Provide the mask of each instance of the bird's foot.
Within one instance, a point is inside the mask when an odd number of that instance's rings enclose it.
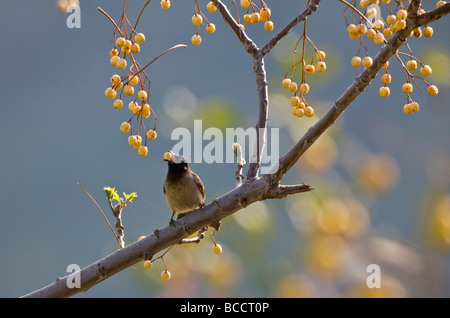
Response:
[[[173,226],[175,222],[174,218],[175,214],[176,213],[173,213],[170,220],[169,221],[169,225]]]

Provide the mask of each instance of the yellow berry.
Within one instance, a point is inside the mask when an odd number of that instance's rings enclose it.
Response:
[[[300,92],[303,94],[307,94],[309,91],[309,85],[306,83],[302,83],[300,86]]]
[[[416,38],[420,38],[422,36],[422,32],[419,26],[418,28],[417,28],[413,30],[413,34]]]
[[[355,24],[352,23],[347,26],[347,31],[350,33],[356,33],[358,32],[357,28]]]
[[[134,75],[130,75],[128,78],[128,84],[133,86],[137,85],[139,81],[138,76]]]
[[[438,94],[438,90],[437,86],[433,85],[430,85],[427,89],[427,93],[431,96],[436,96]]]
[[[137,33],[134,38],[134,42],[138,44],[142,44],[145,40],[145,35],[142,33]]]
[[[142,141],[142,137],[139,135],[135,135],[136,140],[134,144],[133,143],[133,147],[136,149],[139,149],[141,145]]]
[[[386,73],[384,74],[383,74],[381,79],[382,83],[387,84],[389,84],[391,81],[391,75],[387,73]]]
[[[305,110],[302,108],[296,108],[294,112],[292,113],[296,116],[299,117],[303,117],[304,114],[305,116]]]
[[[405,29],[406,25],[406,21],[404,20],[397,20],[394,25],[394,26],[397,31]]]
[[[284,88],[288,88],[290,83],[291,83],[291,79],[287,78],[286,78],[282,80],[282,85]]]
[[[218,255],[222,253],[222,248],[220,244],[216,244],[216,243],[214,244],[212,249],[214,254]]]
[[[384,24],[381,20],[377,20],[373,23],[374,29],[379,31],[383,29],[384,28]]]
[[[165,160],[169,160],[172,156],[172,153],[170,152],[165,152],[163,156],[164,161]]]
[[[206,27],[206,31],[211,34],[215,32],[216,28],[214,24],[212,23],[208,23]]]
[[[362,63],[363,67],[368,68],[372,66],[373,62],[372,58],[369,56],[367,56],[363,58]]]
[[[379,33],[375,34],[375,35],[373,39],[374,43],[378,45],[384,43],[384,41],[385,39],[383,34],[382,33]]]
[[[147,94],[146,91],[142,90],[140,90],[137,95],[140,100],[145,100],[147,98]]]
[[[412,102],[410,105],[410,107],[411,113],[415,113],[419,111],[419,104],[416,102]]]
[[[128,137],[128,141],[129,145],[133,145],[132,146],[137,142],[137,139],[135,135],[131,135]]]
[[[423,31],[423,35],[428,38],[431,37],[432,37],[433,33],[433,31],[432,27],[425,27]]]
[[[153,140],[157,138],[157,132],[153,130],[149,130],[146,135],[148,139],[149,139]]]
[[[288,86],[289,91],[294,92],[296,91],[298,87],[296,83],[297,82],[291,81]]]
[[[322,61],[319,61],[316,65],[316,70],[319,72],[324,72],[326,69],[326,63]]]
[[[407,16],[407,11],[402,9],[398,11],[397,14],[397,19],[400,20],[400,19],[405,20]]]
[[[197,34],[195,35],[191,38],[191,41],[194,46],[195,45],[200,45],[202,41],[201,36]]]
[[[115,43],[117,47],[122,47],[125,43],[125,39],[122,37],[120,37],[116,39]]]
[[[373,29],[369,29],[366,34],[367,38],[373,40],[374,37],[376,33],[377,32]]]
[[[162,280],[167,281],[171,278],[171,275],[169,271],[166,270],[162,272],[161,276]]]
[[[119,53],[117,49],[112,49],[110,52],[110,57],[112,58],[114,56],[118,56]]]
[[[386,17],[386,20],[387,24],[391,25],[395,23],[397,18],[396,17],[395,15],[390,15]]]
[[[405,104],[403,108],[404,113],[407,114],[411,114],[412,110],[411,112],[411,108],[410,105],[412,104]]]
[[[256,23],[259,22],[260,18],[260,14],[257,12],[253,12],[251,15],[251,17],[252,23]]]
[[[363,9],[367,8],[370,4],[370,1],[368,0],[361,0],[360,3],[360,7]]]
[[[271,10],[269,8],[263,7],[260,11],[260,21],[264,22],[265,21],[271,16]]]
[[[441,0],[436,3],[436,8],[438,8],[447,3],[446,2],[446,1]]]
[[[408,70],[412,71],[417,69],[417,62],[415,60],[411,60],[407,62],[406,66]]]
[[[123,106],[123,101],[119,99],[118,99],[114,101],[113,106],[116,109],[121,109]]]
[[[392,32],[393,34],[392,30],[391,30],[388,28],[383,30],[383,35],[388,38],[388,37],[392,36]]]
[[[251,3],[250,4],[250,0],[241,0],[240,3],[240,4],[243,8],[247,8],[249,7]]]
[[[111,76],[110,80],[111,84],[115,86],[116,85],[120,82],[121,82],[121,77],[119,75],[115,74],[116,75]]]
[[[390,95],[390,91],[389,87],[381,87],[379,90],[379,95],[382,97],[388,97]]]
[[[311,75],[315,73],[315,67],[312,65],[306,65],[305,68],[305,72],[307,75]]]
[[[133,95],[134,91],[134,87],[130,85],[126,85],[123,90],[123,91],[126,96],[130,96]]]
[[[304,110],[306,106],[304,102],[300,102],[298,106],[298,108],[303,109]]]
[[[115,90],[112,88],[108,87],[105,91],[105,96],[111,99],[114,99],[115,98],[117,94]]]
[[[145,238],[147,236],[144,235],[142,236],[141,236],[137,239],[140,240],[141,240]]]
[[[127,65],[127,61],[125,59],[121,58],[117,61],[116,66],[119,69],[125,69]]]
[[[354,56],[351,60],[351,65],[356,68],[360,66],[361,62],[361,58],[358,56]]]
[[[123,122],[120,127],[120,129],[123,133],[127,133],[130,129],[130,124],[127,122]]]
[[[147,269],[151,269],[151,268],[153,265],[153,263],[149,260],[148,260],[144,262],[144,268]]]
[[[252,24],[252,22],[251,15],[249,14],[245,14],[243,18],[244,20],[244,24],[248,25]]]
[[[128,106],[129,110],[133,112],[135,107],[139,105],[134,101],[131,101]]]
[[[148,148],[145,146],[140,146],[138,150],[138,154],[141,156],[145,157],[148,153]]]
[[[203,21],[203,19],[201,15],[199,14],[194,14],[192,18],[192,23],[195,25],[200,25]]]
[[[367,27],[366,25],[361,23],[361,25],[360,23],[357,27],[357,31],[359,35],[363,35],[367,33]]]
[[[170,8],[171,4],[171,1],[169,0],[163,0],[160,2],[161,8],[165,10]]]
[[[292,98],[291,96],[290,102],[291,106],[298,106],[300,102],[300,98],[297,96],[293,96]]]
[[[117,62],[121,59],[120,58],[119,56],[115,56],[111,57],[110,61],[111,65],[112,65],[116,66]]]
[[[141,113],[141,111],[142,107],[138,105],[137,105],[132,109],[134,110],[132,110],[135,115],[140,115]]]
[[[140,52],[140,48],[139,44],[135,43],[133,43],[131,47],[131,53],[135,54]]]
[[[387,61],[383,66],[382,68],[387,69],[388,69],[389,65],[389,61]]]
[[[420,70],[421,74],[424,76],[428,76],[432,74],[432,70],[430,66],[428,65],[424,65]]]
[[[238,24],[239,28],[244,32],[245,32],[245,26],[242,24]]]
[[[207,5],[207,7],[206,7],[209,12],[215,12],[217,9],[217,7],[213,4],[214,3],[210,1]]]
[[[122,46],[121,50],[122,54],[126,55],[130,53],[131,53],[131,47],[128,47]]]
[[[148,118],[150,115],[150,105],[146,103],[144,103],[141,108],[141,113],[144,118]]]
[[[326,53],[323,51],[317,51],[316,55],[319,60],[322,60],[326,58]]]
[[[274,25],[272,21],[266,21],[264,25],[264,27],[265,31],[269,32],[273,30],[274,29]]]
[[[406,94],[408,94],[412,92],[413,88],[412,84],[410,83],[406,83],[402,85],[402,91]]]
[[[306,117],[313,117],[314,115],[314,110],[311,106],[307,106],[304,111]]]

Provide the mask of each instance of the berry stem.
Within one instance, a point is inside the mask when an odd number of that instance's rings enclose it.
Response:
[[[104,10],[99,7],[98,6],[97,10],[107,17],[113,24],[115,27],[119,32],[122,37],[124,36],[122,32],[116,23]]]

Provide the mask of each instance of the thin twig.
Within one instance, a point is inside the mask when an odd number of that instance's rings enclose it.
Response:
[[[121,243],[119,239],[111,225],[104,213],[98,204],[88,192],[82,187],[80,183],[76,182],[76,183],[89,197],[94,203],[100,211],[104,218],[119,244],[120,245]]]

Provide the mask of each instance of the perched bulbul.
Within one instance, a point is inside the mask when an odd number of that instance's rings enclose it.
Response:
[[[205,191],[204,186],[200,178],[189,167],[185,158],[170,151],[164,154],[164,160],[168,162],[168,171],[163,186],[163,190],[167,200],[168,205],[172,212],[170,223],[173,223],[173,218],[175,214],[178,214],[177,220],[186,213],[190,212],[198,208],[203,208],[205,205]]]

